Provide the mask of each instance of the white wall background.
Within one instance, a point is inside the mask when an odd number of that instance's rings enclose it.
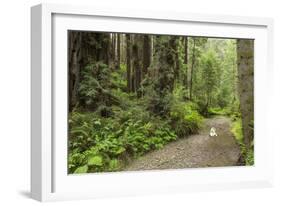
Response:
[[[39,203],[29,198],[30,164],[30,67],[30,6],[47,1],[27,0],[9,0],[1,2],[0,13],[1,28],[0,35],[0,147],[0,205],[38,205]],[[173,11],[212,14],[220,14],[250,16],[258,16],[271,17],[275,19],[274,41],[275,77],[274,82],[276,87],[274,101],[275,99],[275,108],[270,108],[275,111],[275,116],[272,116],[272,129],[276,132],[275,145],[275,177],[276,187],[269,189],[247,189],[236,191],[222,191],[195,193],[172,195],[164,195],[103,199],[68,202],[48,203],[46,204],[65,205],[75,205],[79,204],[86,205],[165,205],[225,205],[229,206],[234,205],[281,205],[281,200],[280,196],[281,192],[281,140],[281,132],[279,128],[281,114],[280,110],[281,100],[281,71],[278,69],[281,68],[280,60],[281,52],[281,18],[279,0],[257,0],[253,1],[249,0],[214,0],[210,1],[206,0],[172,0],[168,1],[162,0],[64,0],[51,1],[47,2],[79,4],[97,6],[108,6],[114,8],[122,7],[146,10]]]

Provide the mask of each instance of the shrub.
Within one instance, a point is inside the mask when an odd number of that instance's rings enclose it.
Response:
[[[141,115],[136,116],[136,113],[128,111],[119,111],[115,119],[111,118],[103,118],[93,113],[80,113],[76,111],[70,114],[69,159],[69,173],[83,173],[87,172],[116,171],[120,169],[124,163],[125,156],[128,156],[132,158],[142,155],[147,152],[154,149],[159,149],[169,142],[176,139],[177,135],[173,132],[168,124],[159,118],[151,117],[147,117],[148,113],[143,111],[143,119]],[[142,121],[148,119],[150,121]]]
[[[109,68],[107,65],[100,62],[90,64],[85,67],[81,72],[81,79],[84,80],[80,82],[79,88],[78,90],[80,98],[83,103],[87,108],[92,110],[96,110],[99,105],[102,104],[106,106],[117,105],[120,103],[118,98],[111,93],[111,90],[112,84],[109,84],[111,76],[111,73]]]
[[[231,110],[229,107],[222,108],[220,107],[211,107],[207,109],[209,110],[208,111],[209,115],[224,115],[228,116],[235,115]]]
[[[123,129],[124,133],[122,137],[122,141],[127,151],[135,156],[139,156],[150,150],[155,149],[159,149],[163,147],[168,142],[177,138],[176,134],[170,130],[169,126],[163,122],[157,122],[157,124],[152,121],[146,123],[139,121],[135,121],[129,120],[124,123]]]
[[[232,126],[231,131],[235,137],[236,141],[240,144],[238,145],[241,145],[243,144],[243,140],[242,125],[242,120],[240,119],[238,119],[232,123]]]
[[[203,119],[201,115],[197,112],[196,105],[192,103],[191,103],[176,102],[172,104],[171,109],[170,116],[172,128],[174,129],[176,134],[180,137],[182,137],[191,134],[197,133],[199,129]]]
[[[129,120],[131,120],[135,122],[139,120],[142,122],[147,122],[151,120],[151,116],[149,112],[145,110],[145,109],[142,105],[138,104],[134,105],[136,106],[132,106],[125,109],[127,110],[123,110],[123,109],[119,107],[115,107],[114,110],[114,115],[115,119],[121,123],[123,123]]]
[[[243,158],[245,161],[246,165],[253,165],[254,163],[254,148],[247,149],[243,141],[242,123],[242,122],[241,118],[237,118],[232,124],[231,132],[232,132],[235,138],[239,145],[241,150],[241,154]],[[251,124],[248,126],[252,127],[253,125]]]
[[[126,74],[125,76],[126,72],[126,65],[122,64],[120,65],[120,69],[116,69],[112,71],[111,72],[109,76],[110,76],[111,80],[111,87],[115,89],[121,89],[124,93],[127,89],[127,87]]]
[[[248,150],[246,154],[246,158],[245,159],[246,165],[254,165],[254,152],[253,148],[252,148]]]

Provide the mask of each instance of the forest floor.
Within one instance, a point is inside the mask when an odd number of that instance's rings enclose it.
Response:
[[[189,168],[208,167],[231,166],[236,166],[240,155],[240,148],[230,130],[231,125],[231,121],[228,117],[222,116],[216,116],[216,117],[205,119],[203,127],[200,130],[198,134],[192,135],[170,143],[163,147],[162,149],[153,151],[131,162],[124,170],[128,171],[145,170],[172,169]],[[209,134],[211,127],[215,127],[218,136],[210,137]]]

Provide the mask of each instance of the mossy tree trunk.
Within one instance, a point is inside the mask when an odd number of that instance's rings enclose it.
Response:
[[[101,62],[105,64],[109,65],[112,58],[110,52],[111,48],[110,33],[95,33],[89,32],[71,31],[67,34],[69,35],[68,41],[68,49],[69,69],[68,73],[69,81],[68,89],[69,95],[69,111],[71,111],[76,105],[81,103],[79,97],[78,93],[80,81],[83,81],[80,76],[81,72],[88,63],[93,62]]]
[[[174,60],[173,64],[175,65],[172,65],[174,70],[174,78],[175,82],[174,82],[175,84],[177,79],[178,81],[179,77],[180,68],[179,55],[178,49],[179,43],[179,37],[175,36],[171,36],[169,41],[169,45],[170,51],[173,57],[173,62]]]
[[[166,107],[167,102],[165,102],[168,95],[172,92],[174,88],[175,76],[174,71],[175,73],[175,67],[176,55],[173,51],[173,48],[175,40],[173,37],[161,36],[156,36],[155,41],[155,53],[154,60],[155,64],[153,69],[157,71],[155,76],[156,80],[153,88],[155,92],[155,98],[153,98],[153,102],[150,104],[152,105],[150,109],[156,114],[162,116],[168,113],[170,108]]]
[[[237,40],[237,55],[238,77],[238,87],[240,102],[240,107],[242,118],[242,126],[244,141],[246,148],[250,149],[253,138],[253,132],[252,125],[254,117],[254,102],[253,104],[254,96],[253,86],[254,82],[254,40],[245,40],[239,39],[241,40]]]
[[[194,71],[195,59],[196,57],[195,56],[196,40],[197,39],[193,38],[193,44],[192,55],[192,59],[190,71],[190,88],[189,86],[190,90],[190,94],[189,97],[191,101],[192,99],[192,95],[193,89],[192,91],[193,87],[193,75]]]
[[[186,37],[188,36],[184,37],[184,63],[186,66],[185,76],[184,81],[185,88],[188,89],[188,37]]]
[[[143,40],[143,76],[147,74],[148,70],[148,66],[149,68],[151,61],[150,63],[151,57],[151,37],[148,35],[144,35]]]
[[[128,92],[131,92],[132,91],[132,87],[131,72],[131,36],[130,34],[126,34],[126,57],[127,73],[127,88]]]
[[[132,64],[134,72],[134,78],[135,92],[138,92],[138,90],[140,87],[142,76],[142,72],[141,57],[142,53],[141,48],[142,39],[140,35],[135,35],[134,40],[134,42],[132,46]]]
[[[116,69],[120,69],[120,65],[121,55],[121,46],[120,35],[122,34],[117,34],[117,64],[116,62],[117,66],[116,64]]]

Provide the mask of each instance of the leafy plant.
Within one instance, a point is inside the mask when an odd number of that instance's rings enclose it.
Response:
[[[170,115],[172,127],[175,131],[176,134],[181,137],[186,136],[190,134],[197,133],[203,120],[203,119],[196,109],[196,105],[192,103],[174,102],[172,105]]]
[[[109,84],[111,77],[111,75],[113,75],[110,71],[109,67],[101,62],[97,62],[95,63],[89,64],[82,70],[81,75],[82,80],[79,87],[79,95],[81,99],[81,100],[88,108],[92,110],[96,110],[100,103],[105,106],[109,106],[115,104],[119,104],[118,98],[111,93],[111,87],[114,85],[110,84]]]
[[[245,161],[246,165],[253,165],[254,163],[254,150],[253,145],[251,148],[247,149],[243,141],[244,141],[242,127],[242,121],[240,117],[239,119],[238,119],[232,123],[232,126],[231,131],[235,137],[239,145],[241,150],[241,154],[243,158]],[[253,125],[249,125],[250,127]]]
[[[133,158],[142,155],[147,152],[154,149],[160,149],[169,142],[176,139],[177,135],[173,132],[167,122],[155,117],[149,117],[150,121],[146,122],[135,117],[134,113],[128,113],[124,119],[123,115],[124,111],[119,111],[121,114],[116,115],[116,119],[106,118],[99,117],[92,113],[83,113],[73,112],[70,116],[71,127],[70,130],[69,172],[72,173],[95,172],[108,171],[117,171],[124,163],[124,155]],[[119,118],[123,121],[114,121]]]
[[[81,166],[77,168],[77,169],[73,172],[77,174],[82,173],[86,173],[88,170],[88,166],[86,165],[82,166]]]
[[[90,158],[89,157],[88,164],[90,166],[102,166],[103,164],[103,158],[100,156],[94,156]]]

